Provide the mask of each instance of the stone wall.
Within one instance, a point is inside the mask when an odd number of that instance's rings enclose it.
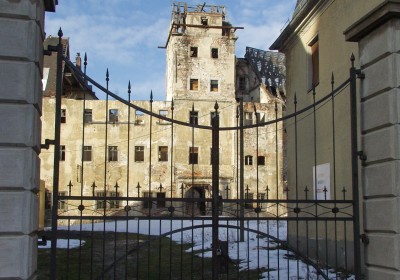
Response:
[[[369,240],[365,244],[365,262],[367,279],[400,279],[400,221],[399,217],[400,205],[400,122],[400,74],[399,70],[400,64],[399,56],[400,48],[400,0],[385,1],[385,2],[352,26],[346,32],[346,40],[359,42],[359,57],[362,71],[365,75],[365,79],[361,83],[361,114],[362,148],[367,157],[362,170],[363,175],[364,213],[364,227],[366,236]]]
[[[38,155],[40,151],[41,109],[42,88],[41,80],[43,61],[44,17],[45,5],[44,1],[10,1],[0,0],[0,35],[1,39],[0,50],[0,114],[2,121],[0,125],[0,247],[0,279],[29,279],[33,277],[37,264],[37,237],[36,233],[38,226],[38,198],[36,194],[39,187],[39,173],[40,163]]]

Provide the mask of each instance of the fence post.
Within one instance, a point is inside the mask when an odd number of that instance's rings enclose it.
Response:
[[[63,33],[60,27],[58,34],[59,38],[57,49],[57,69],[56,92],[55,117],[54,152],[54,159],[53,182],[53,193],[52,216],[52,224],[51,247],[51,279],[57,279],[56,271],[57,237],[58,200],[59,180],[59,166],[60,144],[60,129],[61,107],[62,83],[62,62],[63,50],[62,39]]]
[[[357,117],[357,92],[356,88],[357,76],[357,71],[354,66],[355,59],[353,54],[351,60],[352,65],[350,69],[350,103],[351,125],[351,142],[352,164],[352,181],[353,203],[353,217],[354,235],[353,239],[354,245],[354,258],[355,276],[356,280],[361,279],[360,240],[359,202],[358,169],[358,165],[357,138],[358,134]]]
[[[217,101],[214,106],[215,112],[212,119],[212,279],[218,279],[218,272],[219,256],[221,251],[219,247],[219,233],[218,229],[219,223],[219,167],[219,124],[218,105]]]

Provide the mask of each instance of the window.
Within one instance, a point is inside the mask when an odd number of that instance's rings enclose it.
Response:
[[[92,109],[85,109],[84,112],[84,123],[92,123]]]
[[[210,112],[210,124],[212,127],[214,117],[215,117],[216,112],[214,111],[212,112]],[[217,114],[219,115],[219,111]]]
[[[206,26],[207,24],[208,26],[208,19],[206,17],[202,16],[201,19],[201,24]]]
[[[109,146],[108,149],[108,161],[118,161],[118,147],[116,146]]]
[[[198,57],[198,47],[190,47],[190,57]]]
[[[198,164],[198,147],[189,147],[189,164]]]
[[[106,203],[104,199],[98,199],[100,200],[96,200],[96,209],[106,209]],[[96,197],[100,198],[104,198],[106,195],[104,191],[97,191],[96,193]]]
[[[109,203],[111,209],[116,209],[120,208],[120,204],[119,202],[121,201],[117,200],[110,200]],[[120,193],[115,191],[111,191],[113,192],[110,192],[110,196],[113,197],[120,197]]]
[[[252,193],[246,192],[245,195],[245,208],[248,209],[252,209],[253,207],[253,201],[250,200],[253,200],[254,196],[254,194]]]
[[[164,116],[162,117],[167,117],[168,113],[168,110],[159,110],[159,115]],[[169,124],[169,122],[165,120],[161,119],[159,119],[159,124]]]
[[[239,77],[239,90],[245,90],[246,88],[246,81],[245,77]]]
[[[218,48],[212,48],[211,51],[211,57],[214,58],[218,58]]]
[[[58,202],[58,209],[61,210],[65,210],[67,209],[66,205],[67,207],[66,201],[63,199],[59,199]],[[65,196],[68,194],[64,191],[60,191],[58,194],[60,195],[58,196]]]
[[[144,146],[135,146],[135,162],[143,162],[144,160]]]
[[[118,109],[110,109],[109,112],[109,122],[112,123],[117,123],[118,121]]]
[[[198,123],[198,111],[190,111],[189,122],[190,124],[194,124],[197,125]]]
[[[266,198],[266,193],[259,193],[258,195],[258,199],[261,200],[265,200]],[[265,208],[267,204],[265,201],[261,201],[259,204],[260,209],[261,208]]]
[[[65,145],[60,145],[60,155],[59,160],[61,161],[65,161]]]
[[[257,165],[265,165],[265,156],[258,156],[257,159]]]
[[[248,155],[246,156],[245,157],[245,165],[253,165],[253,156]]]
[[[194,91],[198,91],[198,79],[190,79],[190,90]]]
[[[159,146],[158,153],[158,160],[161,161],[168,161],[168,146]]]
[[[265,115],[266,114],[262,113],[257,112],[256,114],[258,122],[265,122]]]
[[[164,208],[166,207],[166,203],[165,199],[166,197],[166,193],[164,192],[158,192],[157,195],[157,208]]]
[[[252,125],[253,123],[253,113],[251,112],[244,112],[244,125]]]
[[[144,125],[145,122],[144,117],[144,113],[138,110],[136,110],[135,113],[135,125]]]
[[[309,45],[310,49],[310,60],[309,65],[310,63],[309,78],[309,89],[311,89],[319,84],[319,43],[318,36],[316,36],[310,43]]]
[[[152,208],[152,204],[153,204],[151,200],[149,199],[147,200],[143,200],[143,208],[147,209]],[[144,198],[149,198],[154,197],[154,193],[152,192],[144,192],[143,195]]]
[[[210,83],[210,91],[213,92],[218,92],[218,80],[211,80]]]
[[[60,122],[62,123],[66,123],[66,109],[61,109],[61,113]]]
[[[91,161],[92,159],[92,146],[84,146],[83,149],[83,161]]]

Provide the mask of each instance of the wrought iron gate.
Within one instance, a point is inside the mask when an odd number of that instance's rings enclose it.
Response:
[[[62,55],[61,32],[59,33],[56,107],[51,246],[51,279],[355,279],[360,279],[360,268],[356,96],[356,84],[357,72],[353,65],[350,70],[350,78],[335,89],[332,77],[332,91],[317,101],[315,90],[307,96],[312,98],[311,105],[298,110],[296,94],[293,101],[294,113],[278,116],[282,108],[275,103],[275,119],[260,121],[255,107],[255,123],[245,125],[243,116],[245,104],[241,99],[235,104],[234,127],[220,127],[221,108],[215,102],[210,126],[197,124],[197,115],[191,114],[189,122],[176,118],[178,102],[172,101],[164,112],[154,113],[153,98],[139,106],[131,101],[131,87],[129,82],[127,101],[108,90],[109,74],[107,69],[105,88],[86,75],[87,60],[85,55],[83,71]],[[60,192],[60,158],[62,91],[62,67],[64,63],[83,86],[90,83],[106,94],[103,123],[95,121],[85,96],[79,102],[82,124],[74,128],[81,131],[79,150],[81,157],[74,183],[69,178],[68,191]],[[248,165],[253,164],[253,158],[245,158],[245,131],[252,131],[252,141],[258,156],[259,142],[262,133],[273,133],[275,153],[271,157],[276,166],[266,166],[257,156],[253,191],[244,183]],[[332,174],[322,184],[333,181],[330,187],[320,185],[320,157],[321,145],[317,115],[321,112],[326,118],[326,108],[331,108],[329,115],[331,120],[329,144],[323,143],[321,147],[329,147]],[[234,144],[231,148],[234,162],[231,166],[234,185],[221,185],[221,165],[221,150],[230,138]],[[205,139],[211,143],[211,177],[203,178],[195,167],[199,159],[197,142]],[[115,159],[119,157],[119,148],[110,141],[111,136],[125,142],[124,180],[111,181],[110,170]],[[173,161],[183,149],[174,145],[178,132],[188,136],[189,150],[188,160],[189,174],[180,174],[180,166]],[[345,133],[337,123],[335,100],[350,98],[350,105],[346,110],[350,124],[345,126]],[[351,162],[348,172],[337,164],[338,135],[348,135],[348,147],[341,150]],[[87,162],[92,160],[91,137],[103,136],[101,145],[103,163],[91,168]],[[275,185],[261,185],[260,172],[263,167],[267,171],[274,170]],[[154,147],[158,147],[158,160],[163,161],[165,173],[160,174],[154,167]],[[129,175],[134,171],[140,173],[136,162],[141,162],[140,167],[148,176],[141,182]],[[302,164],[307,161],[313,168],[308,175],[309,183],[304,185]],[[126,107],[126,122],[109,104]],[[301,138],[305,122],[311,123],[305,143]],[[277,158],[286,156],[293,159],[287,169]],[[132,129],[136,124],[135,132],[141,135],[140,146],[136,144]],[[346,176],[351,179],[348,185],[339,185],[336,181]],[[62,238],[66,244],[66,249],[57,249]],[[125,126],[125,133],[119,133],[118,127]],[[164,133],[165,138],[155,137],[155,133]],[[204,131],[199,140],[197,131]],[[194,103],[188,111],[195,112]],[[277,144],[284,141],[283,149]],[[306,141],[312,148],[305,148]],[[153,129],[157,122],[158,131]]]

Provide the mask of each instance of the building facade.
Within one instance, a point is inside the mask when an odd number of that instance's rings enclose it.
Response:
[[[282,116],[285,104],[284,79],[284,57],[279,54],[248,48],[246,58],[240,59],[235,58],[236,28],[226,21],[226,11],[224,7],[203,5],[195,6],[179,3],[173,5],[171,26],[166,47],[166,101],[129,101],[137,107],[132,108],[117,100],[98,100],[87,83],[80,84],[65,64],[63,81],[64,87],[61,109],[60,196],[124,197],[183,198],[210,198],[212,177],[212,130],[203,127],[210,127],[217,101],[220,127],[230,127],[234,129],[220,132],[219,189],[222,198],[239,198],[239,161],[244,163],[244,176],[245,196],[250,199],[273,197],[283,198],[285,194],[283,184],[283,155],[282,151],[283,133],[282,124],[258,128],[249,128],[244,131],[244,159],[238,159],[239,119],[238,111],[242,99],[244,124],[249,125],[273,120]],[[146,215],[152,212],[168,213],[168,205],[159,201],[148,202],[144,201],[136,202],[132,206],[129,202],[110,199],[106,205],[98,199],[84,205],[89,216],[104,211],[118,215],[128,203],[132,210],[131,215]],[[51,92],[51,82],[55,71],[54,64],[47,60],[44,67],[49,69],[48,84],[43,101],[43,139],[51,139],[54,132],[54,96]],[[50,194],[53,175],[53,149],[41,153],[41,179],[45,181]],[[180,215],[206,215],[210,213],[210,205],[199,203],[182,205]],[[78,206],[63,198],[59,203],[60,213],[67,215],[79,213]],[[256,63],[267,66],[276,65],[276,76],[271,76],[269,81]],[[177,125],[147,114],[140,109],[182,122],[189,125]],[[255,206],[249,202],[247,215],[253,215]],[[224,205],[225,213],[236,214],[236,210]],[[82,65],[81,57],[77,55],[76,66]],[[68,41],[63,49],[68,52]]]

